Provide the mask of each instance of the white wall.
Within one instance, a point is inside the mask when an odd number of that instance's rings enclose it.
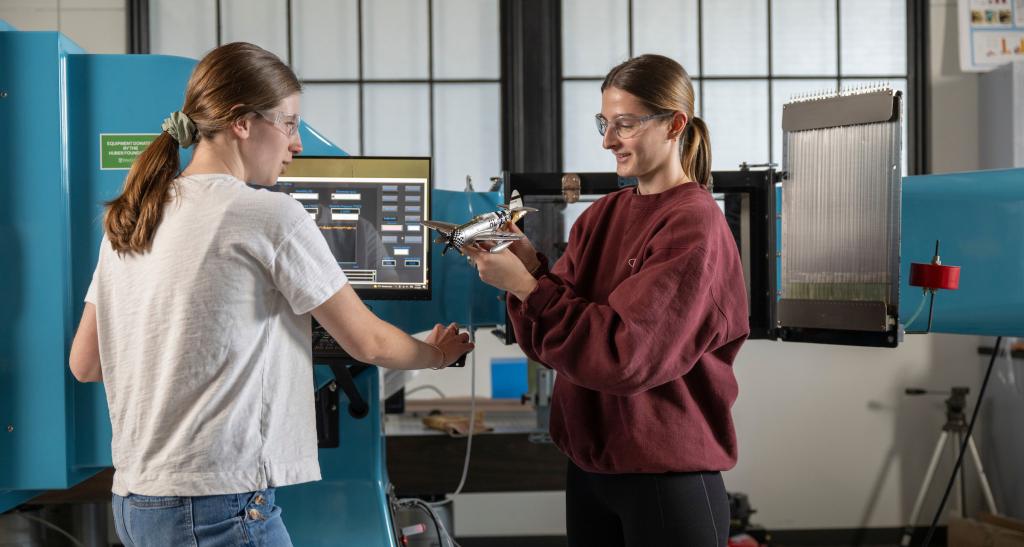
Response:
[[[61,31],[89,53],[126,53],[127,27],[124,0],[0,0],[0,20],[5,20],[19,30],[30,30]]]

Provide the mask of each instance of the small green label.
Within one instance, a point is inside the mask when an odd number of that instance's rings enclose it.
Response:
[[[101,169],[129,169],[136,159],[148,145],[156,139],[159,134],[100,134]]]

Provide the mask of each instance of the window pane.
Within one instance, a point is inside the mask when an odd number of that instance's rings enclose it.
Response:
[[[906,59],[907,25],[905,0],[842,0],[840,4],[841,44],[841,70],[843,76],[868,75],[901,75],[907,72]]]
[[[155,54],[175,55],[198,59],[211,49],[216,47],[216,5],[205,0],[156,0],[150,2],[150,25],[151,31],[150,42],[151,52]]]
[[[485,191],[490,185],[490,177],[500,175],[501,163],[501,137],[500,84],[437,84],[434,89],[435,111],[435,161],[434,165],[435,187],[450,190],[461,190],[465,188],[465,178],[467,174],[471,176],[476,191]]]
[[[615,170],[615,160],[611,153],[602,148],[602,140],[595,127],[594,116],[601,111],[600,81],[568,81],[563,83],[563,163],[565,171],[584,172],[607,172]]]
[[[694,92],[694,111],[695,115],[699,117],[703,117],[701,93],[702,85],[702,81],[692,81]]]
[[[704,75],[767,75],[767,0],[715,0],[702,2]]]
[[[288,63],[287,24],[287,15],[286,0],[221,0],[221,7],[222,43],[241,41],[253,43],[275,54],[282,60]]]
[[[627,59],[629,54],[627,22],[628,21],[627,0],[562,0],[562,26],[563,76],[568,77],[578,76],[589,77],[604,77],[611,68]]]
[[[499,39],[500,34],[498,0],[438,0],[433,3],[434,16],[433,36],[434,78],[500,79]]]
[[[367,84],[364,88],[365,155],[430,156],[429,97],[428,84]]]
[[[406,79],[411,78],[426,79],[428,75],[427,3],[421,0],[374,0],[362,3],[364,51],[363,60],[364,77],[370,79]]]
[[[836,92],[837,83],[836,79],[810,79],[808,80],[773,80],[772,85],[772,126],[771,130],[772,140],[772,161],[781,169],[783,158],[782,154],[783,144],[782,117],[783,105],[798,95],[803,96],[827,91]]]
[[[359,146],[359,109],[358,84],[307,84],[304,88],[302,96],[302,118],[319,133],[351,155],[357,155],[361,153]]]
[[[772,0],[772,37],[773,73],[779,75],[804,75],[825,76],[837,74],[836,23],[835,2],[818,0]]]
[[[357,0],[293,0],[292,10],[293,32],[293,67],[301,79],[358,79],[358,33]]]
[[[907,79],[894,79],[884,82],[903,93],[902,114],[902,140],[901,144],[902,148],[902,173],[904,176],[909,174],[908,167],[908,123],[907,116],[909,100],[914,99],[907,95]],[[876,80],[850,79],[843,79],[841,82],[842,90],[853,89],[860,87],[873,87],[880,83]]]
[[[712,170],[736,170],[743,161],[753,164],[766,163],[769,155],[768,136],[768,81],[704,81],[704,111],[712,145]]]
[[[656,53],[670,57],[682,64],[691,76],[699,76],[698,49],[697,0],[678,0],[671,2],[659,2],[655,0],[633,0],[633,23],[634,55],[649,53]]]

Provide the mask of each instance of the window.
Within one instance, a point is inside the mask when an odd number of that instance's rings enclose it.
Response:
[[[565,171],[608,171],[614,168],[613,157],[602,148],[591,117],[600,110],[600,82],[611,67],[635,55],[654,52],[678,60],[692,77],[696,98],[695,111],[710,127],[714,170],[735,170],[741,162],[782,164],[781,106],[797,95],[872,85],[883,81],[904,92],[903,169],[907,174],[908,104],[916,98],[908,96],[908,28],[906,0],[562,0],[563,36],[563,159]]]
[[[341,148],[354,155],[391,156],[433,156],[435,188],[462,190],[469,174],[478,190],[487,189],[488,178],[501,172],[501,84],[499,50],[499,0],[216,0],[155,0],[150,7],[151,52],[199,58],[217,44],[247,40],[273,52],[290,64],[304,85],[302,117]]]

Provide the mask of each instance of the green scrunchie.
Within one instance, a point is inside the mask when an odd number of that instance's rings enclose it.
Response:
[[[193,121],[185,114],[181,111],[177,111],[170,114],[170,116],[164,120],[161,127],[166,132],[179,143],[182,148],[188,148],[197,141],[197,129]]]

